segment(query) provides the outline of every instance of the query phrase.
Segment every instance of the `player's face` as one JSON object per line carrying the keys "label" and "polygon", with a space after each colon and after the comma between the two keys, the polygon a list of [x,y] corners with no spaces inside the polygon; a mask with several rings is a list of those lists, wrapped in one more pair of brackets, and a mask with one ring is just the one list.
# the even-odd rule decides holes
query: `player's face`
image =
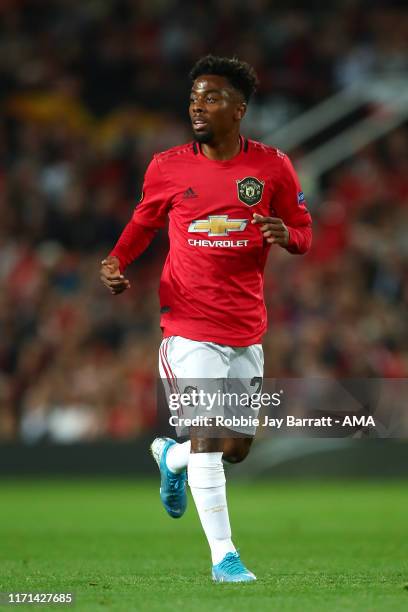
{"label": "player's face", "polygon": [[191,91],[189,111],[195,139],[199,142],[208,144],[222,140],[223,136],[238,128],[241,120],[245,113],[246,105],[242,97],[230,84],[226,78],[215,75],[202,75],[195,80]]}

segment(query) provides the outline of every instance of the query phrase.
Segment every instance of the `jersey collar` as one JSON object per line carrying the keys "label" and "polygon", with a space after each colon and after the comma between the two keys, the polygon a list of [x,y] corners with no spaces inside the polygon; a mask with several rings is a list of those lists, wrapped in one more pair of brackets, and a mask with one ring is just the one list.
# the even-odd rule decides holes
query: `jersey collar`
{"label": "jersey collar", "polygon": [[244,136],[240,135],[240,150],[233,158],[226,160],[212,160],[206,157],[202,152],[201,145],[196,141],[193,142],[193,151],[195,155],[198,155],[210,163],[213,163],[223,165],[227,165],[241,157],[241,155],[248,152],[248,140]]}

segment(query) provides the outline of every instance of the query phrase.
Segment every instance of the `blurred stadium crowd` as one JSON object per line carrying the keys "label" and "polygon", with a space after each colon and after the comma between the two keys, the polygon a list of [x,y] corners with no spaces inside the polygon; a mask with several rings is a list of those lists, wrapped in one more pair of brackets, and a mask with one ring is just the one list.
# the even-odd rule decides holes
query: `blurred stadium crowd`
{"label": "blurred stadium crowd", "polygon": [[[209,2],[89,0],[83,3],[64,0],[3,0],[0,7],[0,96],[3,114],[0,124],[0,440],[20,438],[30,443],[45,439],[63,442],[136,436],[154,427],[157,348],[160,340],[156,290],[168,242],[164,232],[129,270],[133,289],[114,298],[99,283],[99,262],[110,250],[130,215],[140,190],[144,169],[152,153],[191,139],[186,115],[189,68],[203,53],[234,54],[254,64],[262,81],[255,106],[271,111],[250,117],[245,130],[248,137],[262,137],[262,130],[274,128],[277,100],[287,117],[323,99],[342,86],[369,75],[408,71],[408,11],[386,2],[345,2],[330,10],[272,9],[266,0]],[[264,282],[271,329],[265,339],[266,376],[296,376],[405,377],[408,369],[407,284],[408,226],[408,126],[404,125],[326,175],[315,198],[309,203],[314,219],[314,246],[308,257],[294,257],[277,248],[271,252]]]}

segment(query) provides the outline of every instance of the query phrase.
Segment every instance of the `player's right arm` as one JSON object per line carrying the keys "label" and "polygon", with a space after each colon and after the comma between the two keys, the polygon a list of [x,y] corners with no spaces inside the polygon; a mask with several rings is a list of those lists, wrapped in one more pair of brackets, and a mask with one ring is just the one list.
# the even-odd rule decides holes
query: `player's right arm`
{"label": "player's right arm", "polygon": [[171,185],[160,168],[158,158],[154,157],[147,168],[144,180],[142,194],[131,219],[124,229],[115,246],[107,258],[102,261],[100,273],[101,281],[113,294],[119,294],[131,287],[123,273],[128,265],[143,253],[152,240],[157,230],[165,225],[167,214],[170,207],[172,198]]}
{"label": "player's right arm", "polygon": [[110,291],[113,295],[121,293],[130,287],[130,283],[121,272],[119,259],[113,256],[109,256],[101,262],[100,278],[103,283]]}

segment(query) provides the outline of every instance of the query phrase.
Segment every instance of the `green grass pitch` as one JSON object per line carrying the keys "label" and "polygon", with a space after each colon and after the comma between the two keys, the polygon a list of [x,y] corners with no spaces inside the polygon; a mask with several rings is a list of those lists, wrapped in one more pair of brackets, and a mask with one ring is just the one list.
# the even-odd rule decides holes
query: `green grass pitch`
{"label": "green grass pitch", "polygon": [[[157,481],[118,480],[0,481],[0,591],[75,592],[75,607],[53,605],[45,608],[81,611],[111,610],[123,612],[134,610],[138,611],[227,612],[239,609],[309,611],[408,611],[408,483],[326,482],[278,482],[232,483],[228,486],[230,513],[234,537],[244,561],[258,576],[257,583],[245,585],[213,585],[210,579],[209,554],[191,498],[186,515],[180,520],[169,519],[160,505]],[[45,606],[21,606],[17,609],[37,609]]]}

